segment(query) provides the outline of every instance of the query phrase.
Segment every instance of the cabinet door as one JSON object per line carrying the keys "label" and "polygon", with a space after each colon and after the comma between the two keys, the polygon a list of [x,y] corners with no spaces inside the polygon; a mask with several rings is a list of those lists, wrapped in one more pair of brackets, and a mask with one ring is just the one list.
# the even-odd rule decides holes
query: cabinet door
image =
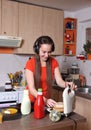
{"label": "cabinet door", "polygon": [[52,87],[51,98],[57,102],[60,100],[58,99],[59,97],[59,91],[53,88]]}
{"label": "cabinet door", "polygon": [[63,54],[63,11],[53,9],[43,8],[43,35],[48,35],[54,40],[55,44],[55,50],[54,54],[59,55]]}
{"label": "cabinet door", "polygon": [[59,95],[58,93],[59,97],[58,100],[59,102],[63,102],[63,98],[62,94],[63,96],[63,91],[61,90],[59,90]]}
{"label": "cabinet door", "polygon": [[18,3],[16,2],[11,1],[7,0],[2,0],[2,34],[9,35],[18,36]]}
{"label": "cabinet door", "polygon": [[40,7],[30,5],[21,3],[19,3],[19,36],[21,36],[24,40],[21,48],[17,49],[16,48],[16,53],[31,54],[35,53],[33,51],[33,45],[36,39],[37,38],[42,35],[42,8]]}

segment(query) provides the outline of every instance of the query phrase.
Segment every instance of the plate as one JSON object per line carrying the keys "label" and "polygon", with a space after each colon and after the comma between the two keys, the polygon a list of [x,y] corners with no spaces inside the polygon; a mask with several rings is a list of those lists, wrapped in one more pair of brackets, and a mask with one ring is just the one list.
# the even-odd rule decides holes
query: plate
{"label": "plate", "polygon": [[3,110],[3,114],[12,115],[17,113],[19,111],[15,108],[8,108]]}

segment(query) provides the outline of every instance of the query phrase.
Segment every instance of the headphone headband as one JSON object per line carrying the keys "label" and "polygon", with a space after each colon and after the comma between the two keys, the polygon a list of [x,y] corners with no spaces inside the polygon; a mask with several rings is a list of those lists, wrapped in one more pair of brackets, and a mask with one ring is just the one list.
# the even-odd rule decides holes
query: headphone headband
{"label": "headphone headband", "polygon": [[40,45],[44,44],[48,44],[51,45],[52,49],[51,47],[51,51],[52,53],[55,49],[55,46],[53,40],[48,36],[42,36],[40,37],[36,40],[34,44],[33,49],[35,53],[39,54],[39,51]]}

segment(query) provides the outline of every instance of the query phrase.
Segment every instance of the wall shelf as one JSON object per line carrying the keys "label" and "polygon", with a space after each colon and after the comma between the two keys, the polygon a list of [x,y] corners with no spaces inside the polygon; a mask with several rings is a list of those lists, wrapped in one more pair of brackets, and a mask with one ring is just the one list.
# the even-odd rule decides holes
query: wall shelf
{"label": "wall shelf", "polygon": [[65,18],[64,21],[64,48],[63,52],[64,50],[64,55],[76,55],[76,45],[77,37],[76,39],[77,33],[77,19],[73,18]]}

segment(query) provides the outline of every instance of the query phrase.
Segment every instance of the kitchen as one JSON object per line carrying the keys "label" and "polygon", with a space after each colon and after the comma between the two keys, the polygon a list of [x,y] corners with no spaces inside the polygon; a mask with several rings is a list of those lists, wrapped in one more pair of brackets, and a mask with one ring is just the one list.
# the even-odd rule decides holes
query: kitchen
{"label": "kitchen", "polygon": [[[8,77],[7,73],[11,73],[9,72],[16,73],[14,72],[18,71],[22,70],[24,73],[24,66],[27,60],[30,56],[29,54],[27,55],[21,55],[5,54],[0,54],[0,58],[2,62],[0,62],[0,86],[4,86],[5,85],[5,81],[9,80]],[[83,49],[83,45],[85,41],[85,37],[84,34],[85,29],[83,28],[84,24],[86,27],[89,21],[90,24],[90,18],[91,20],[90,16],[91,17],[89,13],[91,10],[90,6],[89,8],[83,9],[79,11],[71,12],[73,13],[65,11],[65,17],[73,17],[78,19],[78,26],[79,28],[77,34],[77,52],[75,53],[80,54]],[[57,58],[60,65],[60,68],[61,70],[64,65],[66,60],[67,67],[70,66],[71,66],[72,62],[76,61],[78,64],[80,69],[80,73],[84,75],[86,77],[87,81],[87,85],[90,86],[91,82],[91,81],[90,77],[91,79],[90,66],[90,61],[87,60],[84,62],[80,60],[77,60],[76,57],[70,57],[60,56],[55,57]],[[87,65],[90,68],[88,69],[87,70]],[[11,59],[9,60],[7,62],[7,59]],[[83,31],[81,30],[82,28],[83,30]],[[82,31],[83,33],[83,34],[81,33]],[[17,21],[16,22],[17,24]]]}
{"label": "kitchen", "polygon": [[[29,55],[17,55],[7,54],[9,53],[8,51],[6,55],[5,53],[4,55],[4,51],[3,53],[1,49],[0,59],[4,61],[0,63],[0,68],[1,66],[0,72],[1,76],[0,74],[0,86],[2,86],[6,83],[3,81],[7,81],[8,80],[7,73],[11,72],[15,73],[14,72],[18,70],[23,70],[25,64],[27,60],[30,56],[29,54],[31,53],[27,54]],[[74,17],[78,19],[78,23],[77,36],[77,44],[76,55],[80,54],[83,50],[83,44],[85,44],[85,38],[86,40],[85,32],[85,28],[89,26],[88,25],[90,26],[91,22],[90,23],[90,18],[91,16],[89,14],[90,10],[90,6],[89,8],[83,9],[79,11],[71,12],[70,13],[66,11],[64,13],[64,17],[71,17],[75,18]],[[80,69],[80,73],[84,75],[86,77],[87,81],[87,85],[90,85],[91,84],[90,67],[90,61],[88,60],[85,61],[87,62],[80,61],[82,60],[77,60],[75,56],[73,57],[57,56],[56,59],[57,57],[60,67],[61,71],[62,69],[62,67],[65,66],[65,61],[66,61],[68,65],[67,65],[68,67],[71,66],[72,62],[76,61],[78,64]],[[7,60],[8,58],[12,60],[7,62],[6,58]],[[13,67],[12,64],[12,63],[15,63]],[[88,65],[89,69],[88,71],[87,67]],[[7,67],[8,65],[8,69],[7,71]],[[3,31],[5,30],[4,28]],[[5,62],[6,63],[2,63],[4,62]],[[10,33],[9,31],[8,33]],[[2,65],[4,64],[4,66]],[[17,21],[16,22],[17,24]]]}

